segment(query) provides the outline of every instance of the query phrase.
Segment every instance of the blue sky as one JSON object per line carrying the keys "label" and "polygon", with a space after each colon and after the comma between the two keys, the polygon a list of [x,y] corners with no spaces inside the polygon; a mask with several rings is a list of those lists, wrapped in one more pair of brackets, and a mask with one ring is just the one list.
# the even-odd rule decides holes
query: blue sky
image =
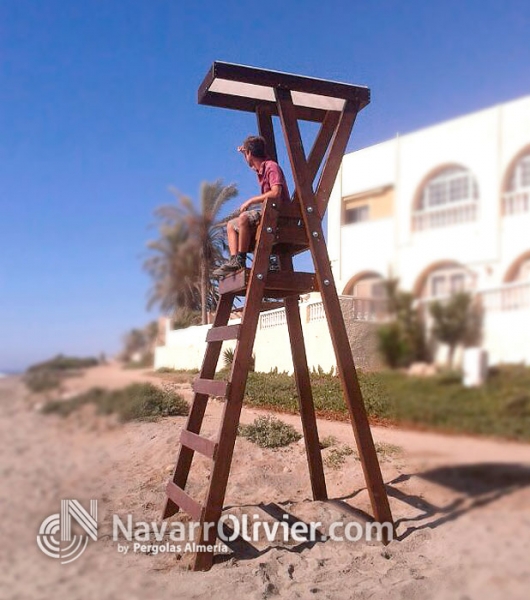
{"label": "blue sky", "polygon": [[123,333],[156,317],[158,311],[145,309],[150,281],[142,269],[146,241],[154,236],[152,209],[171,202],[170,185],[195,198],[202,180],[222,179],[239,184],[241,202],[255,191],[254,177],[234,150],[243,138],[256,130],[252,115],[196,105],[197,88],[214,59],[367,85],[372,89],[372,103],[359,116],[348,149],[353,150],[468,112],[530,94],[530,4],[526,1],[355,1],[246,3],[231,1],[125,1],[3,0],[0,7],[0,369],[19,369],[60,352],[81,355],[117,352]]}

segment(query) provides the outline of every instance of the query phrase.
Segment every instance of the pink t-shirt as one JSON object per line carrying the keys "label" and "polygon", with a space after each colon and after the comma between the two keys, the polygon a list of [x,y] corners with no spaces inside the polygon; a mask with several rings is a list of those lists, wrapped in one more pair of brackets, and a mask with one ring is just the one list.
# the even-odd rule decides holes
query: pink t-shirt
{"label": "pink t-shirt", "polygon": [[286,180],[283,172],[280,166],[275,161],[268,159],[263,162],[257,172],[258,181],[261,188],[261,193],[265,193],[271,190],[274,185],[280,185],[282,189],[281,192],[281,202],[286,203],[290,202],[290,196]]}

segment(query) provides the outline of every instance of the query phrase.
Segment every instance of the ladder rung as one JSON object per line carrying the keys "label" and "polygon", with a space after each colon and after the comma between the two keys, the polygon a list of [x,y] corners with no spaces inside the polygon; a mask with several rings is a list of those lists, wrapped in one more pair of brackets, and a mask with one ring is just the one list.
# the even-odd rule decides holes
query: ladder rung
{"label": "ladder rung", "polygon": [[[265,284],[264,297],[269,297],[280,298],[292,295],[303,294],[318,290],[318,285],[314,273],[296,272],[282,272],[268,271],[265,280]],[[228,293],[234,293],[240,295],[244,295],[246,291],[249,281],[250,270],[242,270],[227,276],[220,280],[219,285],[219,293],[223,294]]]}
{"label": "ladder rung", "polygon": [[249,273],[250,275],[250,270],[246,269],[243,269],[232,274],[226,276],[219,281],[219,293],[222,294],[244,290],[246,289]]}
{"label": "ladder rung", "polygon": [[172,481],[167,484],[166,491],[167,495],[177,506],[189,515],[196,521],[200,521],[202,514],[203,508],[197,501],[192,498]]}
{"label": "ladder rung", "polygon": [[273,271],[268,273],[266,280],[266,289],[269,288],[275,290],[283,290],[290,292],[307,293],[311,291],[315,291],[318,287],[314,273],[296,272],[275,272]]}
{"label": "ladder rung", "polygon": [[207,342],[219,341],[239,339],[240,329],[241,328],[240,324],[235,325],[223,326],[212,328],[208,331],[206,339]]}
{"label": "ladder rung", "polygon": [[202,379],[198,378],[193,383],[193,388],[194,392],[201,394],[206,394],[212,396],[225,396],[227,390],[228,382],[221,380]]}
{"label": "ladder rung", "polygon": [[214,459],[217,449],[218,444],[209,439],[203,437],[188,430],[183,430],[181,433],[180,440],[181,444],[186,447],[198,452],[209,458]]}

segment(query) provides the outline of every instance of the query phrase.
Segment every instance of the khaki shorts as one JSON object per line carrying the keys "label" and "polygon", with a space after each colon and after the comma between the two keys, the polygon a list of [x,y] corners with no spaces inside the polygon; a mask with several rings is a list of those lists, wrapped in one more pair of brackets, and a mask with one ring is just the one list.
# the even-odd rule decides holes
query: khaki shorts
{"label": "khaki shorts", "polygon": [[[261,210],[251,210],[246,212],[248,218],[249,224],[251,228],[257,228],[261,220]],[[238,219],[232,219],[229,223],[236,232],[240,231],[239,230]]]}

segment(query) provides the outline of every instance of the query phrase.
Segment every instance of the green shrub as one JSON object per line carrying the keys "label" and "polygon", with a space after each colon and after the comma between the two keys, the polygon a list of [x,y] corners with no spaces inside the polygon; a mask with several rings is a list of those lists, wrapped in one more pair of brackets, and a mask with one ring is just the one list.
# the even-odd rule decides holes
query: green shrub
{"label": "green shrub", "polygon": [[320,447],[323,449],[338,445],[338,440],[335,436],[331,435],[329,435],[320,440]]}
{"label": "green shrub", "polygon": [[383,442],[375,442],[375,449],[381,461],[385,461],[389,459],[394,456],[400,455],[402,452],[402,448],[394,444]]}
{"label": "green shrub", "polygon": [[409,361],[410,353],[410,348],[407,343],[407,339],[403,336],[401,326],[396,322],[392,322],[380,326],[377,330],[378,348],[386,363],[389,367],[394,368],[405,365]]}
{"label": "green shrub", "polygon": [[[269,373],[254,372],[249,374],[246,390],[246,402],[251,405],[286,412],[298,413],[298,395],[294,377],[285,372],[280,372],[276,370]],[[344,400],[340,378],[330,373],[312,371],[311,379],[313,399],[316,411],[321,416],[342,419],[347,418],[347,408]],[[386,393],[377,380],[363,374],[359,372],[359,380],[363,389],[364,401],[369,413],[376,414],[384,412],[385,400]]]}
{"label": "green shrub", "polygon": [[84,358],[70,357],[60,354],[50,360],[35,364],[31,366],[27,369],[27,373],[32,373],[40,371],[61,371],[87,368],[95,366],[99,364],[98,358],[90,357]]}
{"label": "green shrub", "polygon": [[454,353],[458,344],[471,345],[476,345],[480,342],[482,335],[483,309],[480,302],[475,301],[468,292],[460,292],[443,301],[436,301],[429,304],[429,311],[433,319],[432,334],[435,339],[449,346],[448,359],[448,367],[452,369]]}
{"label": "green shrub", "polygon": [[324,460],[324,464],[328,467],[332,469],[337,469],[341,467],[345,462],[347,456],[354,454],[354,450],[350,447],[346,445],[338,447],[330,449],[331,450]]}
{"label": "green shrub", "polygon": [[117,397],[106,407],[109,412],[118,412],[122,421],[127,421],[137,419],[155,418],[171,416],[187,415],[189,410],[188,405],[184,399],[166,386],[164,389],[149,383],[136,383],[128,386],[120,392],[117,393]]}
{"label": "green shrub", "polygon": [[229,347],[230,348],[226,348],[223,352],[223,369],[227,369],[231,368],[234,358],[235,353],[233,348]]}
{"label": "green shrub", "polygon": [[170,386],[166,386],[162,389],[149,383],[134,383],[122,389],[116,390],[107,390],[100,388],[93,388],[85,393],[65,401],[58,400],[47,403],[43,409],[44,414],[54,413],[66,416],[86,404],[94,404],[97,408],[97,412],[101,414],[118,414],[121,421],[148,419],[155,419],[167,416],[187,415],[189,411],[188,405],[184,398],[173,391]]}
{"label": "green shrub", "polygon": [[63,379],[69,376],[75,375],[77,370],[95,366],[99,364],[98,359],[90,357],[86,358],[69,357],[60,354],[50,360],[32,365],[27,369],[24,378],[24,382],[31,391],[37,393],[48,391],[54,389],[59,388]]}
{"label": "green shrub", "polygon": [[[227,372],[231,369],[234,359],[235,355],[235,351],[232,347],[227,347],[223,352],[223,367],[220,371]],[[250,363],[249,368],[249,372],[253,372],[255,369],[255,361],[256,359],[255,354],[252,354]]]}
{"label": "green shrub", "polygon": [[303,436],[290,425],[283,422],[272,416],[260,416],[252,424],[239,426],[239,434],[260,446],[264,448],[275,448],[288,445],[293,442],[298,441]]}
{"label": "green shrub", "polygon": [[23,379],[25,384],[32,392],[37,393],[43,392],[58,388],[62,380],[61,374],[54,371],[37,370],[26,373]]}
{"label": "green shrub", "polygon": [[[333,447],[324,459],[324,464],[332,469],[338,469],[344,464],[347,456],[353,455],[356,460],[359,460],[359,456],[357,451],[346,445]],[[402,448],[393,444],[382,442],[375,442],[374,444],[376,452],[381,462],[389,461],[392,457],[400,455],[402,452]]]}

